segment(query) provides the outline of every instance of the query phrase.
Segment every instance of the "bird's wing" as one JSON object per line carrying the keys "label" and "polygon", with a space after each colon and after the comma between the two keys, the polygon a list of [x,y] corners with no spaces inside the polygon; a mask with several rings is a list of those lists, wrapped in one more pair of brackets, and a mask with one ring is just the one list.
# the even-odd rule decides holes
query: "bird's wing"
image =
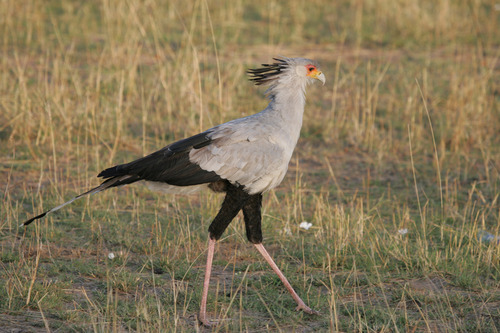
{"label": "bird's wing", "polygon": [[98,176],[107,179],[111,179],[127,175],[132,177],[112,186],[118,186],[141,180],[166,183],[177,186],[189,186],[218,181],[221,178],[214,172],[203,170],[198,164],[190,162],[189,155],[189,151],[199,149],[211,144],[213,140],[209,138],[210,130],[191,137],[175,142],[151,154],[128,163],[115,166],[102,171]]}
{"label": "bird's wing", "polygon": [[[265,124],[255,124],[243,123],[228,123],[214,128],[213,133],[209,134],[211,140],[210,144],[200,148],[191,150],[189,154],[190,161],[197,164],[204,170],[212,172],[234,184],[242,185],[251,194],[262,192],[274,187],[280,183],[286,172],[291,154],[287,152],[284,146],[273,140],[272,132],[268,131]],[[254,126],[261,126],[260,130],[255,130]]]}

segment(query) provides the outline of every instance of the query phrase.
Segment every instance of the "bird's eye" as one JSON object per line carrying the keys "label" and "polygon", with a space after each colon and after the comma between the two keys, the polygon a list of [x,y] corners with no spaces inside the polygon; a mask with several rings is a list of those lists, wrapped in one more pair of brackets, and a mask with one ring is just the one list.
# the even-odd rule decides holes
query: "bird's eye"
{"label": "bird's eye", "polygon": [[314,67],[312,66],[308,68],[308,71],[311,72],[314,70]]}

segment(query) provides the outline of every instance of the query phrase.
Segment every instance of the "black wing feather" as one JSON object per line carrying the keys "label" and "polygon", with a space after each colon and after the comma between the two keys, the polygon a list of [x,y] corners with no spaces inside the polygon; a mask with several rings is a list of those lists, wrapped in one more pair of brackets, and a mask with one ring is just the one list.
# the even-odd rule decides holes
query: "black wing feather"
{"label": "black wing feather", "polygon": [[113,187],[132,183],[141,180],[164,182],[172,185],[181,186],[188,186],[214,182],[222,179],[215,172],[203,170],[199,165],[192,163],[189,159],[189,153],[193,148],[198,149],[210,144],[212,140],[208,136],[208,131],[173,143],[151,154],[131,162],[119,165],[104,170],[97,176],[108,180],[113,178],[120,177],[127,175],[133,177],[114,183]]}

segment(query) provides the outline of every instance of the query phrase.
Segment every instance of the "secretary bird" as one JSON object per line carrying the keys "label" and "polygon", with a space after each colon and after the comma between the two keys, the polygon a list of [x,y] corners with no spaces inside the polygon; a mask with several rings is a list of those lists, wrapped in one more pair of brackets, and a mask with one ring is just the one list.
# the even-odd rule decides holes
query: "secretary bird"
{"label": "secretary bird", "polygon": [[296,309],[311,314],[317,313],[305,304],[292,287],[266,250],[262,244],[261,219],[262,194],[280,184],[286,174],[291,157],[300,135],[305,103],[305,87],[316,79],[325,84],[325,77],[315,61],[302,58],[283,58],[274,58],[275,62],[271,64],[263,64],[261,68],[246,71],[257,85],[269,84],[266,93],[270,101],[267,107],[261,112],[216,126],[201,133],[173,143],[149,155],[125,164],[120,164],[104,170],[97,175],[105,180],[98,186],[62,204],[24,222],[21,226],[27,226],[32,222],[45,216],[84,196],[97,193],[110,188],[143,181],[152,189],[170,193],[191,193],[204,187],[208,187],[215,192],[225,192],[226,194],[219,212],[209,227],[208,251],[202,297],[198,321],[205,326],[211,326],[212,322],[207,318],[206,305],[215,245],[238,212],[242,209],[248,241],[252,242],[281,280],[298,305]]}

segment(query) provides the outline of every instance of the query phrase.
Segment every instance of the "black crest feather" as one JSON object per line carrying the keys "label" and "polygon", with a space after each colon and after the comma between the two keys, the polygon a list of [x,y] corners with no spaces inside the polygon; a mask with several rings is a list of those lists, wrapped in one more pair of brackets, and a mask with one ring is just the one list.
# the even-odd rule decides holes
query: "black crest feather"
{"label": "black crest feather", "polygon": [[288,67],[288,63],[284,60],[279,58],[272,58],[277,62],[270,64],[262,64],[263,67],[254,69],[247,69],[247,73],[250,77],[251,82],[252,80],[257,85],[261,85],[269,82],[276,79],[278,75],[282,73],[282,71]]}

